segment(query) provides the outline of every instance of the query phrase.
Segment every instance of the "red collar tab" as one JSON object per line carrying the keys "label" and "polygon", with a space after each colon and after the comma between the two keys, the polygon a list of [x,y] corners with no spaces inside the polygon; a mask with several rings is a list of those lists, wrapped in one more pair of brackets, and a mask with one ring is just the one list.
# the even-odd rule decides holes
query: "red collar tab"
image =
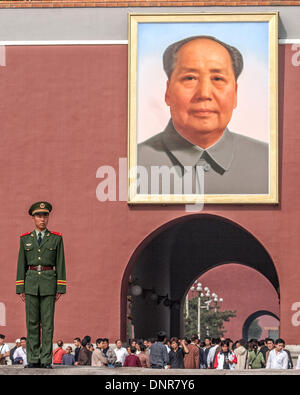
{"label": "red collar tab", "polygon": [[50,231],[51,234],[56,234],[54,235],[62,236],[62,234],[58,232]]}
{"label": "red collar tab", "polygon": [[27,232],[25,233],[20,235],[20,237],[21,237],[31,234],[31,232]]}

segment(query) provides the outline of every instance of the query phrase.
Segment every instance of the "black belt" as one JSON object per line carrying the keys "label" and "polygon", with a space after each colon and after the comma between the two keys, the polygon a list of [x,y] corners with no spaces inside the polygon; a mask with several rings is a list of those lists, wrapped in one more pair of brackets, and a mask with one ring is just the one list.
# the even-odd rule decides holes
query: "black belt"
{"label": "black belt", "polygon": [[55,270],[55,267],[53,266],[46,266],[39,265],[35,266],[29,266],[29,270],[32,270],[40,272],[40,271]]}

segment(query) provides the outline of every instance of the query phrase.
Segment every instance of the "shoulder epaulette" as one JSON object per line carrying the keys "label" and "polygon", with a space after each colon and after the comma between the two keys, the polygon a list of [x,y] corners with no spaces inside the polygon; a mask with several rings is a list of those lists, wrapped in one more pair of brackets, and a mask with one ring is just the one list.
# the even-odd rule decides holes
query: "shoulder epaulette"
{"label": "shoulder epaulette", "polygon": [[25,233],[20,235],[20,237],[21,237],[31,234],[31,232],[27,232]]}
{"label": "shoulder epaulette", "polygon": [[54,235],[62,236],[62,234],[58,232],[50,231],[51,234],[56,234]]}

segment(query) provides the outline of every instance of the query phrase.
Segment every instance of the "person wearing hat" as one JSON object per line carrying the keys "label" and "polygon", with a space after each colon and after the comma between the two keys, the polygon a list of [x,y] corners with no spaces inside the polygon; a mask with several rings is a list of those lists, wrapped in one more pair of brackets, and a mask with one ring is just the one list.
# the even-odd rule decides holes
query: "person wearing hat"
{"label": "person wearing hat", "polygon": [[20,348],[21,342],[20,338],[18,338],[17,340],[16,338],[15,345],[10,351],[10,358],[12,365],[14,362],[14,360],[13,355],[15,351],[19,346]]}
{"label": "person wearing hat", "polygon": [[32,232],[23,233],[20,237],[20,245],[17,268],[16,291],[25,302],[27,334],[27,368],[34,368],[38,367],[51,368],[52,356],[52,345],[54,325],[54,315],[55,303],[66,290],[66,277],[63,240],[61,233],[50,231],[47,228],[49,218],[49,214],[52,210],[52,205],[45,201],[33,203],[28,212],[32,216],[35,228]]}

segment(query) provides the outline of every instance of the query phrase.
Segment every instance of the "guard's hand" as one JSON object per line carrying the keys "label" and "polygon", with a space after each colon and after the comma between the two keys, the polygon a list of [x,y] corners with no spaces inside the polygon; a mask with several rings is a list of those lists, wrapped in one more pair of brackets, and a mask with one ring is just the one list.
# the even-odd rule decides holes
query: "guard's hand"
{"label": "guard's hand", "polygon": [[19,295],[22,301],[25,302],[25,293],[20,293]]}
{"label": "guard's hand", "polygon": [[63,295],[61,293],[56,293],[55,303],[56,302],[60,299],[60,297]]}

